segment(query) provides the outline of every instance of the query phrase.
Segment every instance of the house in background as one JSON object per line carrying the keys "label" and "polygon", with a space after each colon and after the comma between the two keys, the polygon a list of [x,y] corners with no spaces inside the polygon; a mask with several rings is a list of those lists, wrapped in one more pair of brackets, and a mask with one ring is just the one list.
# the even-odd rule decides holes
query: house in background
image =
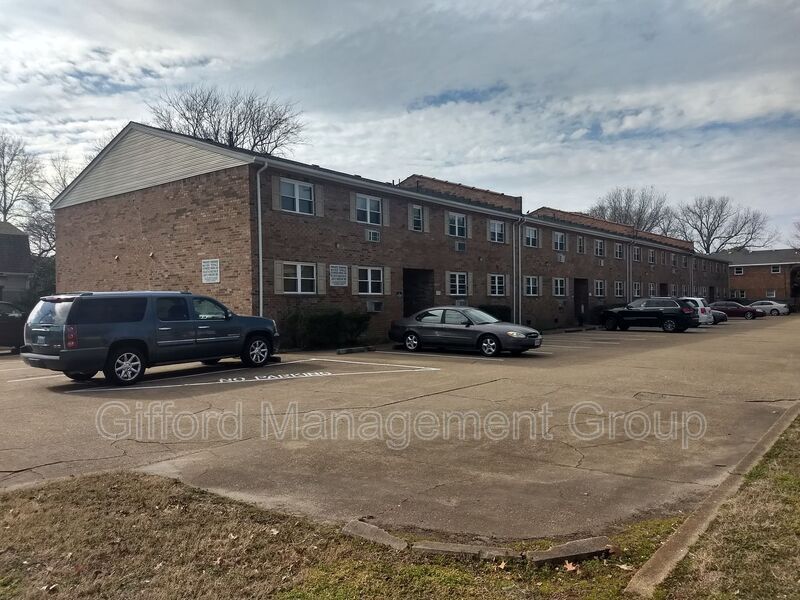
{"label": "house in background", "polygon": [[33,263],[30,251],[28,235],[10,223],[6,222],[0,222],[0,300],[17,303],[23,300],[28,290],[33,271]]}
{"label": "house in background", "polygon": [[766,299],[780,301],[797,307],[800,302],[800,251],[789,248],[784,249],[732,252],[723,252],[713,255],[717,258],[729,261],[730,291],[733,300],[749,302]]}

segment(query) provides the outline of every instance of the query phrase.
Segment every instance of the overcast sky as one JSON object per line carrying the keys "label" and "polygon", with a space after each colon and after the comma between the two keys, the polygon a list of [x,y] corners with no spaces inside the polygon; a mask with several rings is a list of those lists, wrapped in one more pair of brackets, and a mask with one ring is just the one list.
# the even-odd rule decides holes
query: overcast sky
{"label": "overcast sky", "polygon": [[526,210],[545,205],[571,210],[585,209],[601,194],[616,185],[656,185],[675,203],[701,194],[724,195],[767,211],[785,233],[800,212],[800,0],[588,1],[551,0],[403,1],[192,2],[182,6],[161,0],[83,2],[2,0],[0,12],[0,125],[25,138],[30,149],[46,154],[66,149],[81,157],[97,139],[133,120],[148,121],[146,102],[165,87],[202,82],[257,89],[299,103],[307,120],[306,142],[295,150],[292,158],[387,181],[419,173],[523,196]]}

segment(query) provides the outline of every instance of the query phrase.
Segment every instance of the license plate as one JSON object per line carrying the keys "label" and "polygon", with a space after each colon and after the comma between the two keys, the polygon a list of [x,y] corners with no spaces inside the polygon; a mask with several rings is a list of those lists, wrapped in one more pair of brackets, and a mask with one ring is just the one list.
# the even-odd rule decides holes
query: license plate
{"label": "license plate", "polygon": [[534,342],[534,348],[537,348],[541,346],[542,342],[540,339]]}
{"label": "license plate", "polygon": [[37,336],[36,341],[37,345],[46,345],[46,337],[44,336]]}

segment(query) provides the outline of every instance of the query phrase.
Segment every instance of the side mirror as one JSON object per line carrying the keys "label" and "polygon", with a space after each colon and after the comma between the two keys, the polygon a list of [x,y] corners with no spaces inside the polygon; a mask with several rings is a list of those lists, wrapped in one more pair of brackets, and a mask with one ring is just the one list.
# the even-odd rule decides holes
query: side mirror
{"label": "side mirror", "polygon": [[632,304],[627,304],[626,307],[626,309],[631,309],[633,308]]}
{"label": "side mirror", "polygon": [[463,320],[461,324],[467,327],[471,326],[472,324],[473,323],[469,320]]}
{"label": "side mirror", "polygon": [[226,310],[225,313],[225,320],[230,320],[233,316],[233,312],[230,310]]}

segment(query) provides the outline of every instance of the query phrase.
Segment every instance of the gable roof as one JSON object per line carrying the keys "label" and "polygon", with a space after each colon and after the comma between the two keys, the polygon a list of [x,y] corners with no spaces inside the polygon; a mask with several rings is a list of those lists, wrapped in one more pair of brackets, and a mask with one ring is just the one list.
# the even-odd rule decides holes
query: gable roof
{"label": "gable roof", "polygon": [[522,197],[509,195],[491,190],[478,188],[418,174],[414,174],[399,182],[399,187],[435,192],[475,201],[518,213],[522,212]]}
{"label": "gable roof", "polygon": [[28,235],[10,223],[6,222],[0,222],[0,272],[7,273],[32,273],[32,258],[30,253],[29,240]]}
{"label": "gable roof", "polygon": [[745,251],[725,251],[713,254],[712,257],[718,258],[730,262],[731,266],[761,265],[782,264],[800,264],[800,250],[796,250],[791,248],[781,249]]}

